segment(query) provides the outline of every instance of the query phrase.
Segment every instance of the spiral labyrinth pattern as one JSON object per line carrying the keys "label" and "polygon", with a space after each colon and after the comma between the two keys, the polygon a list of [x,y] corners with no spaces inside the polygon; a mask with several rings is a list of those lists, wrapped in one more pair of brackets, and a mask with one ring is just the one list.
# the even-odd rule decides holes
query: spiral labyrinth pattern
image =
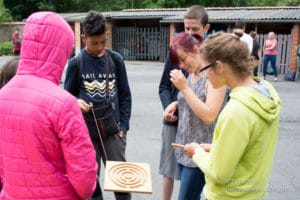
{"label": "spiral labyrinth pattern", "polygon": [[112,167],[109,172],[109,178],[110,176],[112,182],[117,185],[121,187],[128,188],[133,189],[131,188],[136,188],[141,187],[146,183],[147,179],[147,172],[141,167],[136,165],[130,164],[120,164]]}

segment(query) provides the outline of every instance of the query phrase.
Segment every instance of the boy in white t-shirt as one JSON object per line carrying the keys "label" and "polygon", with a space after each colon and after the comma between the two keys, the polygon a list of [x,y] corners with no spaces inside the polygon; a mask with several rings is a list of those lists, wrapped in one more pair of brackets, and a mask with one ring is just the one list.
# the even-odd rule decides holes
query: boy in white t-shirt
{"label": "boy in white t-shirt", "polygon": [[238,29],[242,30],[243,32],[243,34],[241,38],[240,39],[240,40],[245,42],[247,44],[249,52],[249,54],[251,54],[253,46],[253,40],[251,36],[249,34],[245,33],[246,24],[245,22],[241,20],[237,20],[234,25],[233,32]]}

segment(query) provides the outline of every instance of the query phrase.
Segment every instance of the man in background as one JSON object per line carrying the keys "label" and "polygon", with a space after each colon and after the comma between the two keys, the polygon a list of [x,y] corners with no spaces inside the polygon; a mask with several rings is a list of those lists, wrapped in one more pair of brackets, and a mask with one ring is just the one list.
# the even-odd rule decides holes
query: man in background
{"label": "man in background", "polygon": [[245,33],[246,25],[246,23],[242,20],[237,20],[234,25],[234,29],[233,31],[237,30],[241,30],[243,33],[242,38],[241,36],[240,40],[245,42],[247,44],[249,52],[249,56],[251,54],[253,46],[253,40],[251,36],[249,34]]}
{"label": "man in background", "polygon": [[250,34],[250,35],[253,39],[253,46],[251,54],[255,60],[256,67],[255,65],[253,69],[253,74],[254,76],[258,76],[258,70],[259,64],[260,66],[262,62],[262,58],[260,44],[257,40],[257,33],[255,31],[251,31]]}

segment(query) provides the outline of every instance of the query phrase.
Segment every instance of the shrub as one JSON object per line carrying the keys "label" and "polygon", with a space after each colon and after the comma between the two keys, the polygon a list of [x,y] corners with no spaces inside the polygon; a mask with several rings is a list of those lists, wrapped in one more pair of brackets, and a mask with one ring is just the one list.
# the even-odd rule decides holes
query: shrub
{"label": "shrub", "polygon": [[13,55],[13,51],[12,48],[13,46],[12,41],[6,41],[8,42],[4,42],[0,43],[0,54],[5,55]]}

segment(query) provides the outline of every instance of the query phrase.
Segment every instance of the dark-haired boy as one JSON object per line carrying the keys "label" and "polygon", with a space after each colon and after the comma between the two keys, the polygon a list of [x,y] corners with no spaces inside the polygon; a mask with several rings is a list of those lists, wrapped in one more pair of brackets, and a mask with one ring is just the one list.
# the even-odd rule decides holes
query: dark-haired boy
{"label": "dark-haired boy", "polygon": [[[105,17],[99,12],[90,11],[83,21],[83,32],[82,39],[86,47],[80,51],[80,61],[81,65],[80,70],[76,58],[73,58],[69,61],[64,88],[78,98],[78,103],[84,115],[92,141],[96,150],[97,161],[100,169],[100,159],[102,155],[100,139],[97,130],[96,123],[86,119],[94,116],[91,110],[92,106],[91,104],[99,106],[105,104],[107,91],[106,82],[106,73],[105,65],[108,60],[109,66],[109,99],[113,104],[115,108],[113,114],[115,119],[119,125],[120,131],[114,135],[105,137],[102,138],[108,160],[121,161],[125,161],[126,133],[129,129],[129,123],[131,112],[131,92],[129,86],[125,64],[121,55],[114,51],[106,52],[105,50],[107,33]],[[97,187],[91,199],[103,199],[102,193],[100,188],[99,179],[97,179]],[[131,194],[115,192],[116,199],[125,200],[131,199]],[[106,60],[106,56],[110,57],[111,59]]]}

